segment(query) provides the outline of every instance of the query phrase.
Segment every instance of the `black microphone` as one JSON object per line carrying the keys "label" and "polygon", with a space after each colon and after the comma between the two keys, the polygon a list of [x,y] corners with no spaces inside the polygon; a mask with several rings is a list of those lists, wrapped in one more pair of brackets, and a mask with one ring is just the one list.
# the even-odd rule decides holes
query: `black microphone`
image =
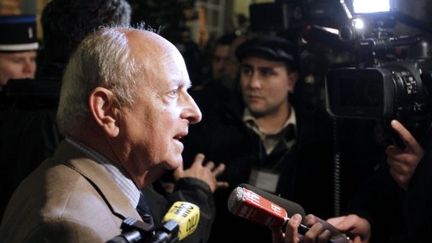
{"label": "black microphone", "polygon": [[145,222],[128,217],[122,222],[121,227],[123,233],[114,237],[105,243],[130,243],[147,242],[154,234],[154,229],[153,225]]}
{"label": "black microphone", "polygon": [[[278,229],[284,230],[286,224],[291,216],[297,213],[302,215],[303,219],[306,211],[298,204],[282,198],[247,184],[241,184],[232,191],[228,200],[228,210],[235,215],[246,219],[256,223],[263,224],[273,230]],[[324,220],[318,218],[318,221],[328,230],[332,233],[333,237],[329,242],[338,243],[347,242],[350,238],[346,235],[338,230],[332,225]],[[304,235],[310,228],[301,223],[298,229],[299,233]]]}

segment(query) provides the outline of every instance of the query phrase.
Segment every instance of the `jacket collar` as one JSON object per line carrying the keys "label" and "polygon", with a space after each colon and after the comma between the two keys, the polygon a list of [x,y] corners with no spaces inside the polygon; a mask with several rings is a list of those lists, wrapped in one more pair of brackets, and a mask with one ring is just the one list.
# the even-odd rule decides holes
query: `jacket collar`
{"label": "jacket collar", "polygon": [[114,214],[123,220],[127,217],[131,217],[135,219],[141,219],[135,208],[124,194],[115,181],[110,173],[105,169],[103,165],[97,162],[79,149],[64,140],[59,146],[54,155],[55,160],[63,161],[63,163],[67,166],[81,174],[95,189],[100,195]]}

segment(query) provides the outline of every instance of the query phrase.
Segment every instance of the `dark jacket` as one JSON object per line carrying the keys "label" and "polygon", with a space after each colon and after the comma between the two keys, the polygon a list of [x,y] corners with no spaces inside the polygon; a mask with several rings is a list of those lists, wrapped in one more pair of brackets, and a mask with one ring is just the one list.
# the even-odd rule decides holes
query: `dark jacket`
{"label": "dark jacket", "polygon": [[390,175],[388,166],[384,165],[363,185],[362,190],[357,193],[357,197],[353,199],[349,208],[349,213],[355,213],[367,219],[371,224],[371,232],[372,234],[371,243],[396,243],[411,242],[415,243],[430,242],[430,231],[432,227],[432,148],[430,138],[424,147],[425,153],[424,157],[419,163],[411,179],[407,190],[401,189]]}
{"label": "dark jacket", "polygon": [[333,196],[332,185],[333,168],[332,159],[332,142],[330,120],[324,111],[300,105],[295,107],[298,131],[295,145],[288,151],[280,144],[267,156],[257,135],[244,124],[242,120],[244,106],[234,96],[213,102],[207,97],[212,94],[198,91],[198,94],[192,93],[203,113],[203,119],[201,123],[191,126],[189,135],[184,139],[185,144],[184,161],[189,163],[198,152],[204,153],[207,160],[226,164],[226,172],[218,179],[229,181],[230,188],[218,190],[215,194],[217,209],[215,225],[209,242],[228,242],[233,235],[245,242],[271,242],[271,231],[260,225],[254,225],[232,215],[227,210],[227,199],[232,190],[240,183],[247,183],[251,172],[252,168],[266,169],[280,174],[276,193],[287,199],[297,202],[305,208],[306,212],[325,218],[332,215],[332,200]]}
{"label": "dark jacket", "polygon": [[51,64],[41,68],[35,80],[12,80],[3,88],[1,101],[4,106],[0,112],[0,177],[1,183],[2,199],[0,203],[0,218],[10,197],[15,189],[23,179],[45,159],[52,155],[55,149],[63,137],[59,133],[56,124],[56,113],[63,69],[63,65]]}

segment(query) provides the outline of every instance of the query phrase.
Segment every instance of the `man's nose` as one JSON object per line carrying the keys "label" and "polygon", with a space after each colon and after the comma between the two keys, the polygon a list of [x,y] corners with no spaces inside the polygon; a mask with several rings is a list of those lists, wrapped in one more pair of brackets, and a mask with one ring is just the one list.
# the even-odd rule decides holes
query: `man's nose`
{"label": "man's nose", "polygon": [[202,118],[202,114],[198,106],[192,97],[188,94],[187,93],[186,100],[186,107],[183,113],[182,114],[183,118],[187,119],[192,124],[194,124],[200,122]]}

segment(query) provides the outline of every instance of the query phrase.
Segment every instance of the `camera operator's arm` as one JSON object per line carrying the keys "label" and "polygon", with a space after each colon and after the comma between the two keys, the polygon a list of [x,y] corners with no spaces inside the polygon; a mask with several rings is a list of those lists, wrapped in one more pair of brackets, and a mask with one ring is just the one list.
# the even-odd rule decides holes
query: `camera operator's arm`
{"label": "camera operator's arm", "polygon": [[391,145],[386,148],[387,162],[390,167],[390,173],[395,181],[400,186],[404,189],[407,189],[411,178],[419,162],[422,158],[424,154],[424,150],[423,149],[411,134],[399,121],[393,120],[391,123],[392,128],[396,131],[404,143],[406,147],[402,149],[396,146]]}

